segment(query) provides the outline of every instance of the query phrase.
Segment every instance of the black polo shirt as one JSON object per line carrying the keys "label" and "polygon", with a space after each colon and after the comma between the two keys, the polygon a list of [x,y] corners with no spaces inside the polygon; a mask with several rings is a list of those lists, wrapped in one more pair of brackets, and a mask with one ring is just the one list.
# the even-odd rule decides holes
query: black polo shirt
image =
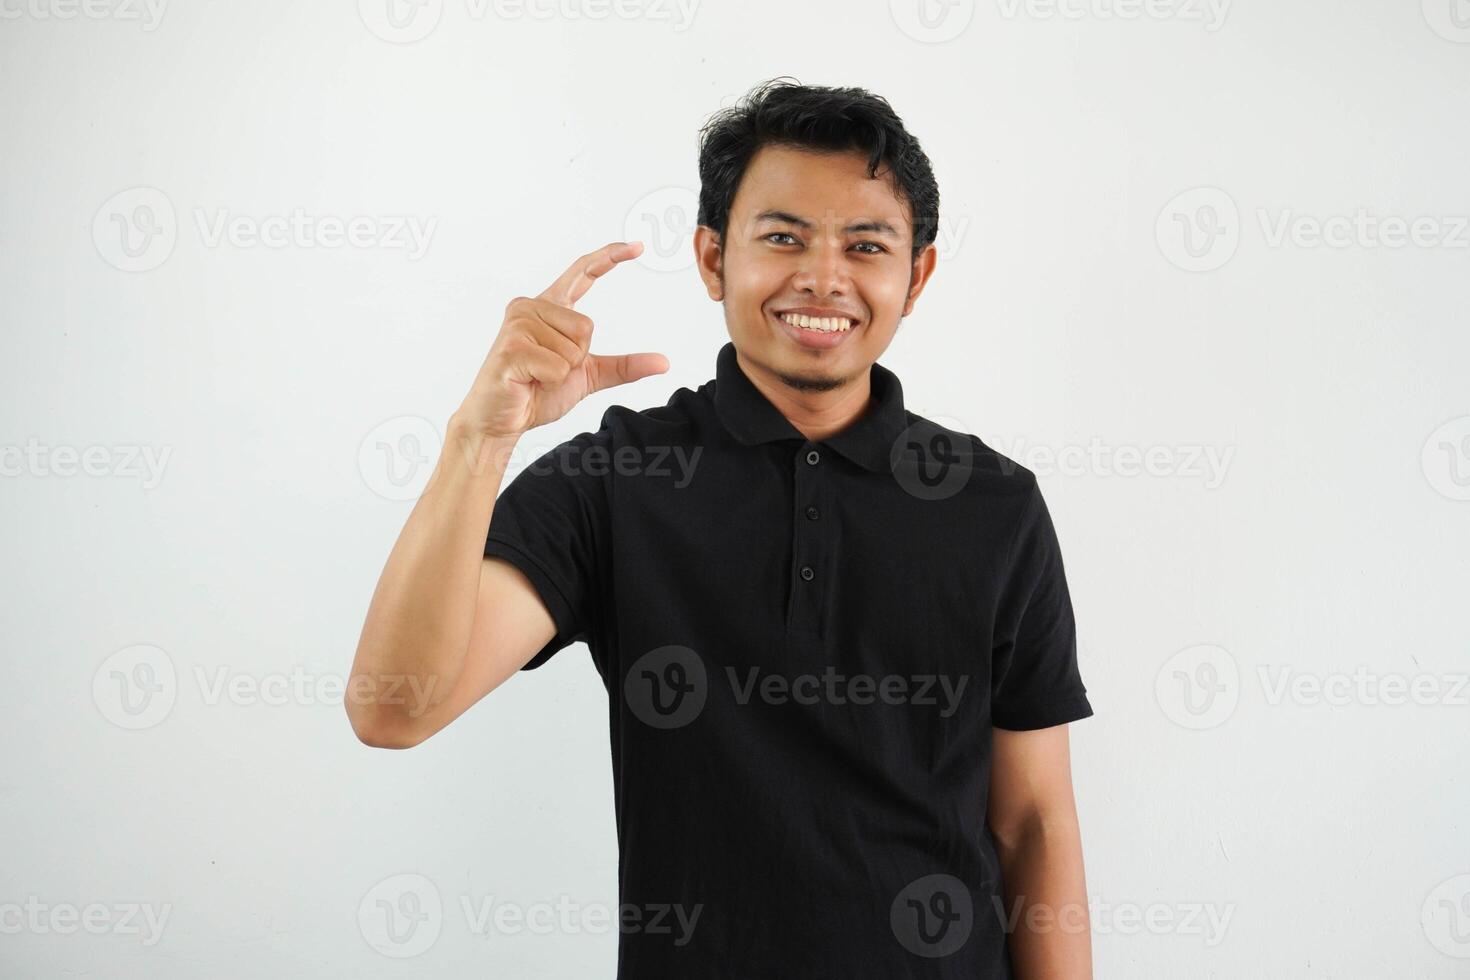
{"label": "black polo shirt", "polygon": [[729,342],[718,352],[716,378],[646,411],[607,408],[597,432],[583,432],[537,458],[504,487],[494,509],[484,553],[511,561],[533,582],[556,623],[557,635],[525,665],[531,670],[574,641],[585,641],[607,689],[619,860],[619,980],[1009,978],[1000,869],[985,821],[993,727],[1034,730],[1092,714],[1077,667],[1074,621],[1057,538],[1033,474],[980,442],[905,411],[899,379],[878,363],[870,369],[874,404],[846,430],[816,443],[805,439],[744,375]]}

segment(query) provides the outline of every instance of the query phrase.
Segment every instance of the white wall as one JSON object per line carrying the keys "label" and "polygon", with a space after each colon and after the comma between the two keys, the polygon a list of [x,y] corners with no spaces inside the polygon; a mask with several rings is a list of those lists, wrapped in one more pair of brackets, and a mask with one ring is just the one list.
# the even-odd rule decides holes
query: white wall
{"label": "white wall", "polygon": [[[346,674],[372,585],[410,506],[374,448],[379,439],[425,452],[462,395],[514,294],[539,290],[578,254],[620,237],[645,237],[651,249],[588,297],[601,351],[663,350],[670,373],[591,400],[525,442],[521,461],[595,423],[613,399],[642,408],[711,377],[724,323],[689,266],[699,124],[767,76],[867,87],[889,98],[935,160],[944,208],[940,271],[886,356],[915,410],[974,432],[1039,471],[1064,544],[1096,717],[1072,728],[1099,978],[1464,977],[1470,966],[1465,598],[1470,571],[1469,213],[1470,10],[1463,0],[1303,0],[1228,4],[1154,0],[1127,19],[1127,0],[948,0],[924,26],[914,0],[864,4],[625,0],[637,18],[582,16],[587,7],[430,0],[395,28],[385,3],[138,1],[0,0],[3,465],[0,837],[0,972],[7,976],[197,977],[611,976],[615,933],[477,931],[461,904],[614,906],[616,857],[601,684],[581,646],[507,685],[424,746],[397,754],[360,746],[329,689]],[[221,217],[251,224],[298,211],[310,220],[363,218],[389,245],[235,244],[211,236]],[[408,887],[439,895],[444,911],[394,959],[376,902]],[[1310,241],[1311,224],[1358,216],[1421,224],[1407,245],[1366,222],[1333,247]],[[214,685],[307,682],[277,705]],[[114,215],[147,223],[162,232],[126,255]],[[396,245],[394,218],[421,223],[423,254]],[[1112,454],[1152,448],[1150,472],[1126,476]],[[1422,703],[1394,703],[1394,683],[1416,685]]]}

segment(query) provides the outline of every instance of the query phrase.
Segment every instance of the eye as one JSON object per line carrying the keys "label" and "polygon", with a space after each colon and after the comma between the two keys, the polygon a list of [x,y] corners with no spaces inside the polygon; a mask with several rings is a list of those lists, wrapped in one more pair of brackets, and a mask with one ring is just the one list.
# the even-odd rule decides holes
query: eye
{"label": "eye", "polygon": [[[792,239],[792,243],[796,242],[793,235],[783,232],[774,232],[762,237],[766,240],[769,240],[779,236]],[[789,244],[787,243],[777,242],[773,244]]]}
{"label": "eye", "polygon": [[861,242],[854,246],[869,245],[873,246],[876,250],[875,252],[869,252],[864,254],[881,254],[888,251],[887,248],[876,242],[867,241],[869,242]]}

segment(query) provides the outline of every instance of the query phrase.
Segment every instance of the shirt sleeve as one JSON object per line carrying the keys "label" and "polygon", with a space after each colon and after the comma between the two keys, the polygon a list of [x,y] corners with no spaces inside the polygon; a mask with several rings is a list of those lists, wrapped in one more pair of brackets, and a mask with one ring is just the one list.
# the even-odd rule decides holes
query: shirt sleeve
{"label": "shirt sleeve", "polygon": [[1060,547],[1047,506],[1033,477],[1030,493],[1011,548],[1007,582],[1001,593],[992,658],[992,724],[1011,731],[1040,729],[1089,717],[1094,714],[1078,669],[1075,622]]}
{"label": "shirt sleeve", "polygon": [[571,643],[591,640],[599,622],[598,598],[609,525],[606,475],[609,469],[611,433],[604,418],[604,426],[595,433],[584,432],[544,453],[518,473],[496,498],[483,555],[504,559],[520,570],[534,586],[554,621],[557,633],[521,669],[535,669]]}

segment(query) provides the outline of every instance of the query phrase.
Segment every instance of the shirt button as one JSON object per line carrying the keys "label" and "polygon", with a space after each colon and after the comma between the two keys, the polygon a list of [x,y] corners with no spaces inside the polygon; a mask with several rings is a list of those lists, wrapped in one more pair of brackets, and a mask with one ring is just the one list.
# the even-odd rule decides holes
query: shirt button
{"label": "shirt button", "polygon": [[815,573],[811,566],[805,565],[800,568],[800,574],[803,580],[810,581],[814,578]]}
{"label": "shirt button", "polygon": [[806,517],[811,520],[817,520],[819,516],[819,510],[814,506],[810,506],[805,510]]}
{"label": "shirt button", "polygon": [[820,458],[819,453],[815,450],[810,450],[806,456],[806,461],[811,465],[816,465]]}

